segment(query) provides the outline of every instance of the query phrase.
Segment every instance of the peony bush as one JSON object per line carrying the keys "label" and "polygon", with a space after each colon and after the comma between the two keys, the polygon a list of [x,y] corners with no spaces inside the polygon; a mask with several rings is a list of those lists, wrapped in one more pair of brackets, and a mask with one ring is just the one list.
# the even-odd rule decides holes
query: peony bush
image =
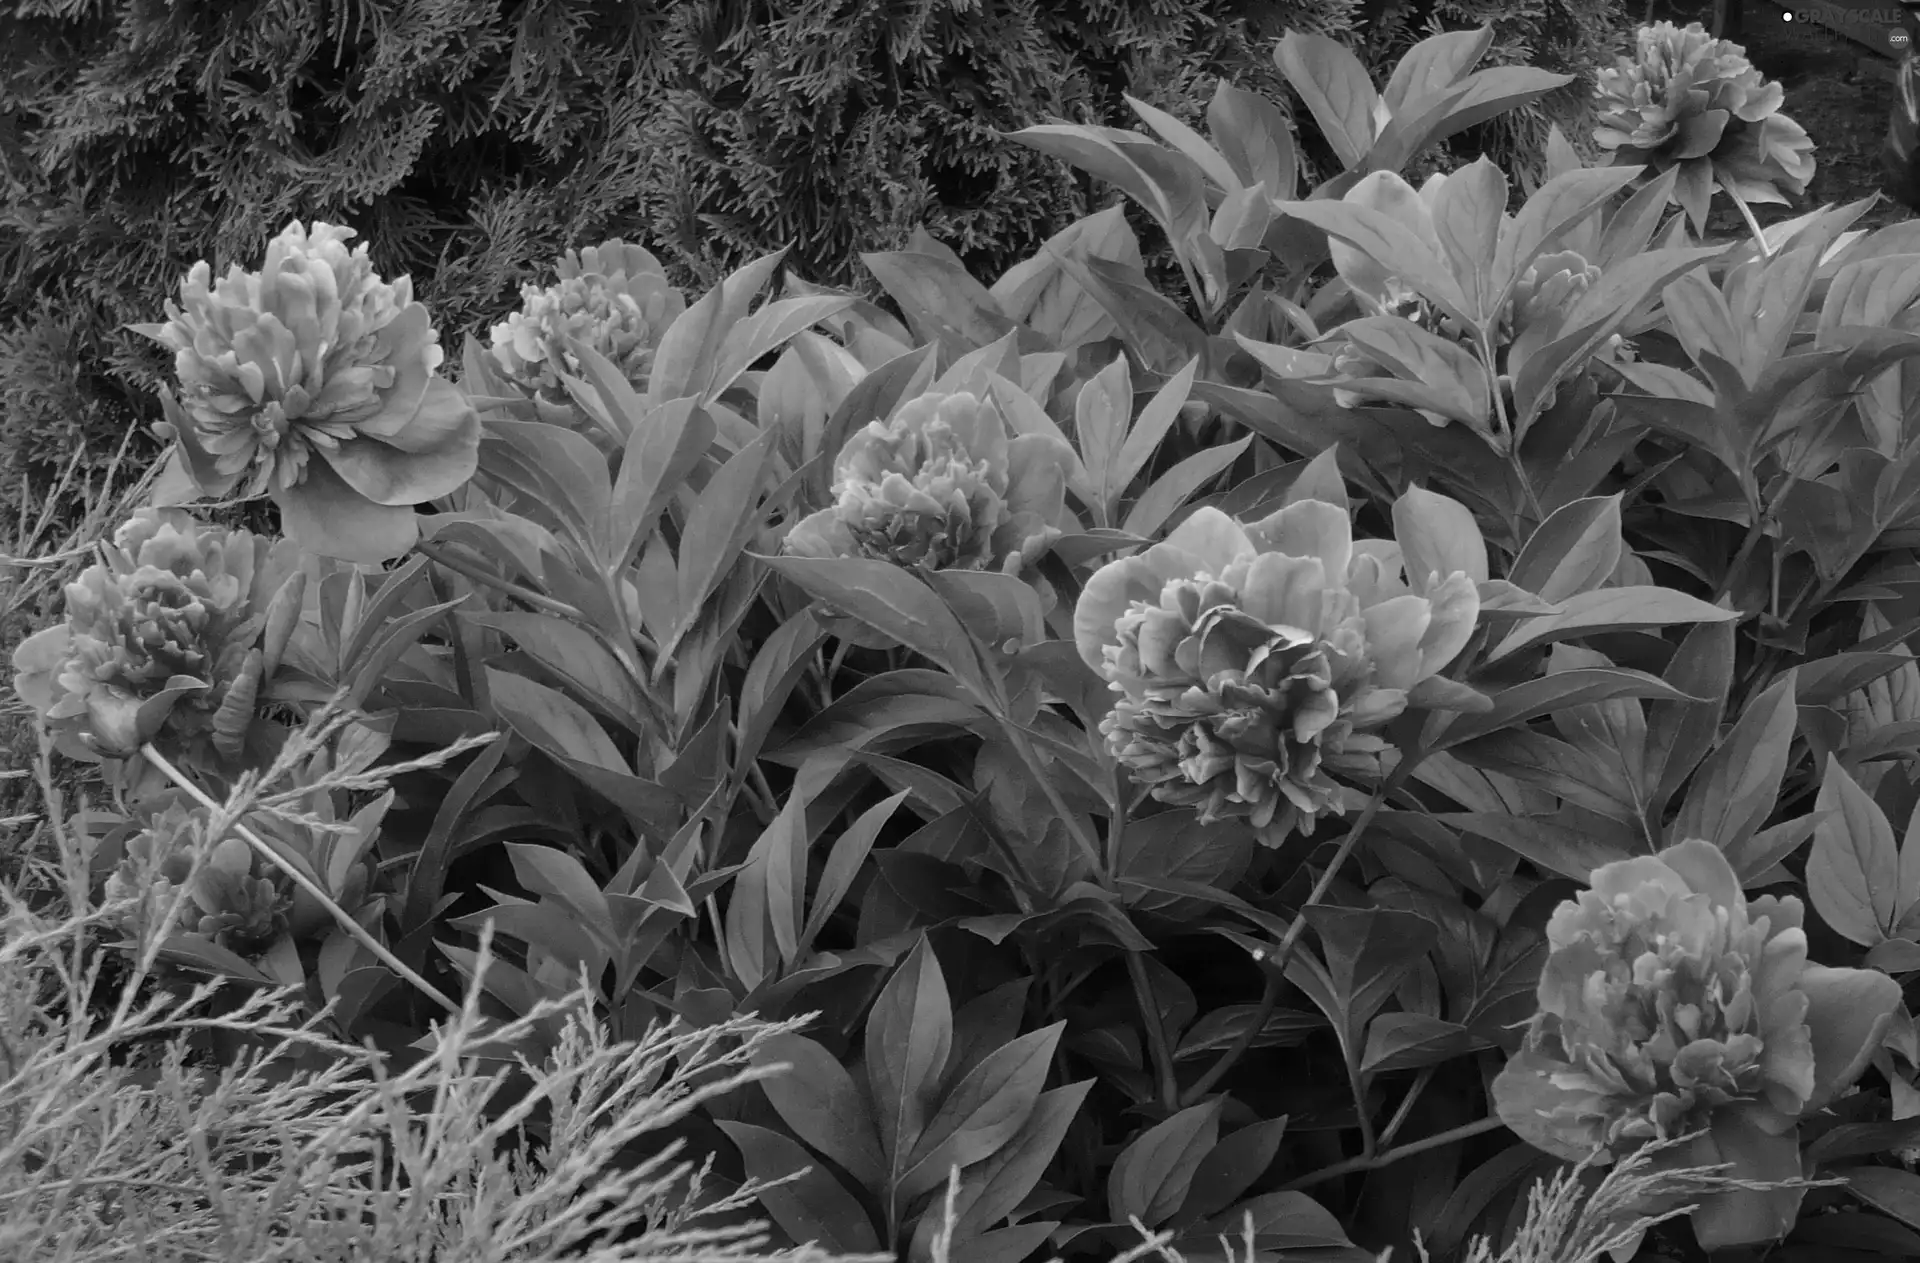
{"label": "peony bush", "polygon": [[[1288,34],[1274,56],[1342,173],[1303,189],[1295,124],[1279,104],[1223,83],[1199,131],[1136,101],[1143,132],[1045,122],[1012,140],[1069,160],[1139,203],[1173,248],[1184,290],[1158,293],[1119,208],[1096,212],[996,279],[926,234],[864,259],[893,306],[807,284],[770,255],[683,296],[644,248],[617,239],[574,251],[445,376],[432,318],[334,224],[291,225],[254,271],[196,266],[152,334],[176,351],[172,476],[69,587],[63,616],[15,653],[15,688],[53,752],[92,763],[67,833],[116,949],[185,996],[194,980],[283,990],[341,1047],[413,1065],[456,1008],[507,1078],[562,1060],[585,1008],[617,1039],[770,1023],[739,1096],[689,1098],[666,1140],[605,1158],[642,1174],[673,1152],[707,1172],[689,1208],[764,1214],[776,1245],[964,1263],[1119,1256],[1148,1235],[1173,1258],[1317,1263],[1399,1256],[1528,1260],[1913,1257],[1920,1046],[1904,988],[1920,966],[1920,780],[1913,717],[1920,441],[1900,401],[1919,342],[1906,226],[1858,231],[1865,204],[1811,209],[1732,243],[1696,237],[1713,186],[1743,206],[1799,192],[1812,158],[1739,50],[1661,25],[1600,89],[1602,167],[1550,136],[1544,186],[1520,197],[1485,159],[1411,185],[1402,171],[1438,140],[1563,84],[1526,67],[1481,68],[1486,31],[1434,34],[1382,86],[1312,37]],[[282,538],[216,525],[227,500],[274,501]],[[498,1101],[488,1125],[561,1129]]]}

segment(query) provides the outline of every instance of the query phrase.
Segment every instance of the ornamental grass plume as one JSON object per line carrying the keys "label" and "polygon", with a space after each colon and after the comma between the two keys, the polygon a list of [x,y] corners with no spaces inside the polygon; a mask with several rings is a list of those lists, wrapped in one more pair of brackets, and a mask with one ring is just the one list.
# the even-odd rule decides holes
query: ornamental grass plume
{"label": "ornamental grass plume", "polygon": [[[549,287],[522,286],[522,308],[491,329],[490,359],[505,380],[533,401],[543,422],[576,427],[579,420],[563,378],[583,372],[578,358],[568,345],[571,340],[585,344],[615,364],[636,391],[643,391],[661,335],[686,308],[684,296],[671,285],[659,260],[644,248],[613,239],[596,246],[566,253],[557,264],[557,282]],[[597,442],[606,443],[608,438],[597,427],[577,427]]]}
{"label": "ornamental grass plume", "polygon": [[1017,574],[1037,559],[1058,535],[1071,452],[1058,437],[1028,434],[1013,436],[994,401],[964,393],[920,395],[905,402],[889,421],[874,421],[848,439],[835,462],[834,504],[798,521],[783,541],[783,552],[800,557],[861,557],[928,569],[998,570]]}
{"label": "ornamental grass plume", "polygon": [[[1548,925],[1549,956],[1538,985],[1538,1008],[1520,1049],[1492,1084],[1498,1116],[1533,1146],[1569,1161],[1621,1159],[1646,1144],[1699,1133],[1678,1155],[1691,1166],[1721,1166],[1730,1178],[1775,1183],[1802,1178],[1798,1123],[1822,1109],[1864,1072],[1902,1000],[1900,985],[1879,970],[1825,967],[1808,961],[1802,902],[1793,896],[1746,899],[1726,857],[1710,842],[1690,838],[1660,853],[1607,864],[1592,873],[1591,888],[1559,906]],[[1691,1215],[1696,1235],[1706,1249],[1773,1241],[1793,1229],[1805,1186],[1729,1189],[1704,1196]]]}
{"label": "ornamental grass plume", "polygon": [[1614,165],[1646,165],[1653,174],[1675,165],[1679,170],[1673,197],[1686,211],[1696,232],[1703,232],[1713,188],[1717,183],[1740,205],[1787,202],[1783,189],[1802,194],[1814,173],[1813,143],[1801,126],[1779,110],[1785,95],[1780,83],[1767,81],[1747,58],[1743,46],[1711,37],[1697,21],[1684,28],[1661,22],[1639,28],[1635,56],[1619,58],[1616,67],[1601,70],[1596,80],[1597,144],[1613,153]]}
{"label": "ornamental grass plume", "polygon": [[208,497],[271,495],[281,509],[283,530],[309,551],[353,561],[380,562],[408,550],[419,536],[413,505],[452,493],[471,477],[477,462],[480,421],[463,394],[435,372],[444,357],[427,309],[413,299],[409,277],[387,284],[373,270],[366,244],[349,250],[350,229],[315,221],[310,231],[295,220],[270,243],[258,273],[234,266],[216,283],[206,260],[196,263],[181,284],[181,306],[166,303],[167,321],[130,327],[173,349],[181,398],[162,392],[167,435],[175,440],[180,479]]}
{"label": "ornamental grass plume", "polygon": [[100,560],[67,586],[65,620],[22,641],[13,655],[15,690],[37,713],[62,751],[79,758],[130,756],[148,741],[163,740],[175,751],[191,752],[204,742],[225,759],[238,759],[245,745],[259,689],[271,677],[299,618],[306,581],[292,548],[249,533],[199,522],[183,508],[141,508],[100,547]]}
{"label": "ornamental grass plume", "polygon": [[1244,815],[1269,845],[1278,845],[1295,826],[1309,833],[1317,815],[1347,810],[1352,796],[1332,776],[1377,776],[1385,743],[1374,731],[1407,709],[1411,692],[1458,656],[1473,633],[1479,613],[1478,583],[1487,580],[1485,545],[1468,509],[1444,496],[1414,489],[1395,506],[1396,541],[1354,540],[1345,506],[1305,499],[1246,525],[1211,507],[1197,509],[1161,543],[1105,565],[1089,579],[1074,613],[1075,638],[1082,657],[1120,696],[1101,725],[1110,751],[1157,800],[1195,808],[1203,822]]}

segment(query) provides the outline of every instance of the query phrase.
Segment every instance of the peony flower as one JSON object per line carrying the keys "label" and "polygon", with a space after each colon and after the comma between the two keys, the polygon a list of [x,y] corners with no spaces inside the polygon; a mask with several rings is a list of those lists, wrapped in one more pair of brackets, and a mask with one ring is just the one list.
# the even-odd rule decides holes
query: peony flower
{"label": "peony flower", "polygon": [[[579,252],[568,251],[557,264],[558,283],[544,289],[529,284],[522,287],[523,307],[492,329],[491,359],[505,379],[535,401],[543,421],[572,426],[577,418],[562,376],[581,374],[581,364],[567,345],[569,338],[586,344],[618,366],[635,390],[643,390],[661,334],[686,308],[684,297],[670,285],[661,263],[644,248],[615,239]],[[604,439],[594,427],[585,428],[591,438]]]}
{"label": "peony flower", "polygon": [[[1591,889],[1558,907],[1547,928],[1550,953],[1538,986],[1538,1009],[1522,1045],[1492,1085],[1499,1116],[1528,1143],[1563,1159],[1616,1159],[1646,1143],[1704,1132],[1678,1155],[1688,1165],[1731,1164],[1730,1175],[1761,1182],[1800,1178],[1798,1122],[1826,1106],[1864,1070],[1901,1001],[1901,986],[1876,970],[1833,968],[1808,963],[1802,902],[1794,897],[1745,899],[1730,864],[1714,844],[1693,838],[1659,853],[1608,864],[1592,873]],[[1693,1212],[1696,1234],[1706,1249],[1772,1240],[1792,1229],[1803,1189],[1713,1193]]]}
{"label": "peony flower", "polygon": [[226,759],[240,756],[260,687],[279,663],[303,600],[305,573],[294,566],[291,551],[244,531],[203,524],[179,507],[139,509],[101,549],[102,559],[67,586],[65,620],[22,641],[14,655],[16,693],[33,707],[69,754],[126,756],[153,739],[181,747],[205,738]]}
{"label": "peony flower", "polygon": [[1372,732],[1407,709],[1410,691],[1446,666],[1467,644],[1479,615],[1478,582],[1486,580],[1485,546],[1465,507],[1433,493],[1412,491],[1396,507],[1396,530],[1403,541],[1353,540],[1345,507],[1307,499],[1245,526],[1210,506],[1195,510],[1164,542],[1105,565],[1089,579],[1074,613],[1075,640],[1083,658],[1120,696],[1101,726],[1111,752],[1159,801],[1194,807],[1203,821],[1246,816],[1267,843],[1278,844],[1295,825],[1308,833],[1320,813],[1345,811],[1349,798],[1332,776],[1377,775],[1385,743]]}
{"label": "peony flower", "polygon": [[181,399],[163,394],[168,435],[176,440],[178,466],[203,495],[272,495],[282,510],[284,530],[312,551],[356,561],[382,561],[405,551],[418,538],[413,505],[449,494],[467,481],[476,467],[480,420],[461,393],[434,372],[444,358],[426,308],[413,300],[408,277],[387,285],[373,271],[365,244],[349,252],[353,230],[316,222],[310,232],[295,221],[270,243],[259,273],[233,266],[217,284],[206,261],[196,263],[181,285],[182,307],[166,304],[167,322],[131,327],[173,349]]}
{"label": "peony flower", "polygon": [[152,921],[166,910],[181,885],[187,888],[172,929],[204,935],[243,955],[258,955],[286,928],[286,904],[272,879],[255,875],[256,858],[249,845],[237,836],[219,840],[196,870],[191,851],[204,840],[208,820],[203,809],[175,802],[156,815],[145,829],[127,841],[126,855],[105,882],[105,901],[140,900],[117,919],[122,930],[132,936],[143,937]]}
{"label": "peony flower", "polygon": [[1680,170],[1674,196],[1701,232],[1715,183],[1746,203],[1785,203],[1782,187],[1801,194],[1814,174],[1813,142],[1796,122],[1779,111],[1785,95],[1780,84],[1766,81],[1748,60],[1743,46],[1710,37],[1698,22],[1681,28],[1664,21],[1639,29],[1636,55],[1600,72],[1595,83],[1599,120],[1594,139],[1612,154],[1615,165],[1645,165],[1657,172],[1676,165]]}
{"label": "peony flower", "polygon": [[1038,558],[1059,532],[1055,524],[1064,508],[1065,471],[1072,454],[1057,437],[1027,434],[1012,437],[996,403],[967,393],[922,395],[904,403],[889,422],[874,421],[848,439],[835,464],[834,504],[798,522],[783,541],[784,552],[805,557],[864,557],[931,569],[998,569],[1015,574]]}

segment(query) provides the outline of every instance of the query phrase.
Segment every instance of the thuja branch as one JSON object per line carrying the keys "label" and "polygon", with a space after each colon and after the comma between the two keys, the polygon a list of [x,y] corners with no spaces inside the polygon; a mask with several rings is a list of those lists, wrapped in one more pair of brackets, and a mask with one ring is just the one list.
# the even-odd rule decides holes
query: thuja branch
{"label": "thuja branch", "polygon": [[[250,829],[236,821],[228,828],[259,855],[288,877],[332,916],[345,932],[367,949],[384,964],[430,999],[455,1014],[461,1013],[461,1006],[404,963],[362,926],[292,861]],[[153,766],[217,820],[222,810],[221,805],[197,786],[151,745],[147,743],[140,751]]]}

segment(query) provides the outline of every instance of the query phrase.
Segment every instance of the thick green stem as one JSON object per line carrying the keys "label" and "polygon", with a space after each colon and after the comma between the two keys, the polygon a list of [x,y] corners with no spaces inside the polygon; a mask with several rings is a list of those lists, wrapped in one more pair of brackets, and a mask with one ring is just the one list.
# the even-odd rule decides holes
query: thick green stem
{"label": "thick green stem", "polygon": [[1378,1169],[1416,1155],[1504,1128],[1506,1124],[1498,1117],[1481,1119],[1375,1155],[1358,1157],[1334,1164],[1294,1180],[1284,1186],[1284,1191],[1294,1191],[1332,1180],[1353,1173]]}
{"label": "thick green stem", "polygon": [[1202,1100],[1249,1050],[1270,1019],[1279,999],[1282,978],[1307,924],[1306,910],[1319,904],[1388,796],[1410,775],[1422,752],[1407,754],[1382,783],[1340,843],[1334,857],[1299,910],[1271,959],[1263,962],[1269,966],[1261,999],[1252,1019],[1217,1060],[1184,1095],[1183,1103],[1190,1105]]}
{"label": "thick green stem", "polygon": [[1127,969],[1147,1037],[1148,1050],[1155,1072],[1159,1099],[1163,1109],[1170,1114],[1179,1107],[1180,1097],[1171,1048],[1168,1040],[1165,1021],[1153,994],[1142,953],[1126,952]]}

